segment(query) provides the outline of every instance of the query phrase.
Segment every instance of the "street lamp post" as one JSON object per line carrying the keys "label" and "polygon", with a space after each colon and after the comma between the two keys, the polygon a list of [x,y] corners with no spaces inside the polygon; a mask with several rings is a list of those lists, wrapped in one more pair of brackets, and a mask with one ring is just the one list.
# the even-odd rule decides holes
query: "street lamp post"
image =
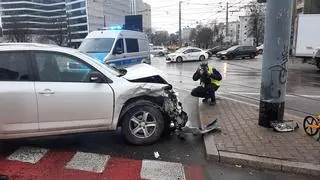
{"label": "street lamp post", "polygon": [[263,58],[261,87],[260,104],[259,125],[265,127],[270,127],[272,121],[282,122],[284,115],[285,97],[286,93],[287,71],[287,64],[289,57],[290,36],[292,20],[291,22],[292,14],[292,0],[268,0],[267,4],[266,21]]}

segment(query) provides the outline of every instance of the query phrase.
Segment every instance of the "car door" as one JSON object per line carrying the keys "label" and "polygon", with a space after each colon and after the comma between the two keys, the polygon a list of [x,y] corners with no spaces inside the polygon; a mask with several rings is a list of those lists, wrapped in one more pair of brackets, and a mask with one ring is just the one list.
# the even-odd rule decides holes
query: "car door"
{"label": "car door", "polygon": [[[33,54],[34,66],[36,66],[38,78],[35,84],[35,90],[37,94],[38,104],[38,109],[39,125],[40,131],[62,131],[80,129],[84,130],[90,128],[97,128],[108,127],[112,122],[114,97],[112,88],[106,83],[98,83],[90,82],[89,73],[97,70],[77,57],[57,52],[34,52]],[[76,66],[70,66],[70,64],[79,64]]]}
{"label": "car door", "polygon": [[192,60],[192,49],[188,49],[184,51],[183,54],[183,59],[184,61],[188,61]]}
{"label": "car door", "polygon": [[122,61],[126,58],[126,55],[124,47],[124,42],[123,38],[121,38],[117,40],[113,49],[111,53],[112,53],[112,57],[110,61],[107,62],[111,64],[110,65],[120,66],[122,65]]}
{"label": "car door", "polygon": [[245,51],[244,46],[242,46],[238,47],[235,51],[236,58],[237,57],[243,57],[245,55]]}
{"label": "car door", "polygon": [[138,39],[134,38],[125,38],[125,44],[126,54],[126,58],[122,62],[121,66],[124,67],[128,67],[128,66],[140,63],[143,59],[140,56],[140,51],[139,46]]}
{"label": "car door", "polygon": [[27,52],[19,51],[13,51],[9,52],[0,52],[0,134],[5,134],[10,135],[14,134],[17,136],[21,135],[21,137],[23,133],[33,133],[38,131],[39,127],[37,115],[37,104],[32,73],[30,60]]}
{"label": "car door", "polygon": [[192,49],[192,60],[199,60],[201,54],[201,50],[199,49]]}

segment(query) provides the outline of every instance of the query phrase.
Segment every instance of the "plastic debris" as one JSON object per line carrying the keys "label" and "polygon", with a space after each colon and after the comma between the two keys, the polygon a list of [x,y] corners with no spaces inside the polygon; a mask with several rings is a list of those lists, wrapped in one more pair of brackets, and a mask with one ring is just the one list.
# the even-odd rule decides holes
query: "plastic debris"
{"label": "plastic debris", "polygon": [[160,156],[159,152],[154,152],[154,155],[157,160]]}
{"label": "plastic debris", "polygon": [[237,168],[242,168],[242,166],[240,165],[236,165]]}
{"label": "plastic debris", "polygon": [[279,132],[291,132],[299,128],[298,124],[293,122],[292,120],[288,121],[278,122],[276,121],[271,123],[272,128],[273,126],[274,131]]}

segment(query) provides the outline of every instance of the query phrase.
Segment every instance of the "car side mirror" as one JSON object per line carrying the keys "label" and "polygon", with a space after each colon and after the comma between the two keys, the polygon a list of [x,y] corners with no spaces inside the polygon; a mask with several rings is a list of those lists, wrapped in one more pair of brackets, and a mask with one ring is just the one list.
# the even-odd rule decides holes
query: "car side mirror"
{"label": "car side mirror", "polygon": [[117,48],[113,51],[113,55],[118,55],[123,54],[123,50],[122,52],[121,48]]}
{"label": "car side mirror", "polygon": [[89,80],[90,82],[99,83],[104,83],[106,82],[105,77],[102,73],[95,71],[94,71],[90,73],[89,76]]}

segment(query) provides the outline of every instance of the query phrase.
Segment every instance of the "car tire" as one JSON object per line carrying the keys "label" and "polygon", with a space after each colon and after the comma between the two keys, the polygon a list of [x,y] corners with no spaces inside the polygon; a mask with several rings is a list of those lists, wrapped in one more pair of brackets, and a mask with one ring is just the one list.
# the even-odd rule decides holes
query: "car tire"
{"label": "car tire", "polygon": [[162,57],[165,55],[163,52],[159,52],[158,55]]}
{"label": "car tire", "polygon": [[258,52],[258,54],[263,54],[263,50],[261,48]]}
{"label": "car tire", "polygon": [[250,57],[250,59],[254,59],[256,55],[254,54],[252,54],[248,57]]}
{"label": "car tire", "polygon": [[205,60],[205,56],[203,55],[202,54],[199,58],[199,61],[204,61]]}
{"label": "car tire", "polygon": [[165,123],[163,115],[157,107],[157,106],[152,103],[148,101],[141,101],[141,103],[138,103],[130,108],[124,115],[122,119],[122,132],[125,139],[128,142],[135,145],[140,145],[151,144],[157,141],[161,136],[164,130]]}
{"label": "car tire", "polygon": [[228,55],[227,58],[229,60],[231,60],[235,58],[233,55]]}
{"label": "car tire", "polygon": [[221,57],[220,60],[224,60],[224,57]]}
{"label": "car tire", "polygon": [[179,56],[179,57],[176,58],[176,62],[181,63],[183,62],[183,58]]}

